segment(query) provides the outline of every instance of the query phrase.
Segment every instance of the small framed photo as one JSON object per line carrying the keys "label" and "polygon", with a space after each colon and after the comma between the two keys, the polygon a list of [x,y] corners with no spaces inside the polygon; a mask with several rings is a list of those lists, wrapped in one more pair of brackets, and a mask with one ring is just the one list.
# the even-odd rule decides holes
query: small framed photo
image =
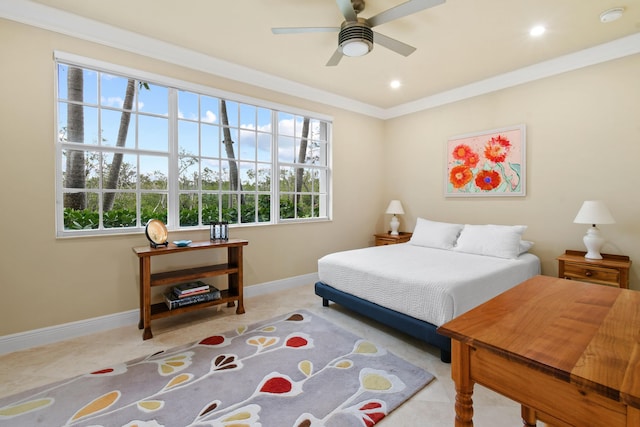
{"label": "small framed photo", "polygon": [[448,139],[446,149],[446,158],[445,197],[507,196],[526,196],[526,128],[524,124],[519,125],[456,136]]}

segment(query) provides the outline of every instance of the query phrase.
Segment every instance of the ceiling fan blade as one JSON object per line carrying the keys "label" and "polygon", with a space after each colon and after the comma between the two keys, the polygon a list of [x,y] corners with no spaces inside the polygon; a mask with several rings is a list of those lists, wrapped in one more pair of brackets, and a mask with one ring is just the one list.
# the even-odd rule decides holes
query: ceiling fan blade
{"label": "ceiling fan blade", "polygon": [[334,53],[326,64],[326,66],[337,66],[340,61],[343,55],[339,47]]}
{"label": "ceiling fan blade", "polygon": [[428,8],[436,6],[445,2],[445,0],[410,0],[406,2],[382,12],[366,20],[371,27],[374,27],[412,14]]}
{"label": "ceiling fan blade", "polygon": [[340,31],[340,27],[276,27],[271,29],[273,34],[283,34],[302,33],[325,32],[336,32]]}
{"label": "ceiling fan blade", "polygon": [[416,50],[416,48],[407,44],[374,31],[374,43],[378,44],[395,52],[404,56],[408,56]]}
{"label": "ceiling fan blade", "polygon": [[356,12],[355,12],[351,3],[351,0],[336,0],[336,2],[338,6],[346,20],[347,21],[351,22],[352,21],[357,21],[357,17]]}

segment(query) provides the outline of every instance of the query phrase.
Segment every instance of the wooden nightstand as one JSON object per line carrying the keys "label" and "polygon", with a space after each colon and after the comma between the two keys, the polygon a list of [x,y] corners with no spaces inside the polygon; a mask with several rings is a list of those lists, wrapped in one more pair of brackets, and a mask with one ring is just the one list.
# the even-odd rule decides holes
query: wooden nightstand
{"label": "wooden nightstand", "polygon": [[557,258],[559,265],[558,277],[563,278],[629,289],[629,271],[631,262],[628,256],[620,255],[602,254],[603,260],[594,260],[583,258],[586,252],[580,251],[568,250],[562,255]]}
{"label": "wooden nightstand", "polygon": [[412,236],[412,232],[399,232],[399,235],[394,236],[389,233],[375,234],[375,245],[377,246],[404,243],[408,242]]}

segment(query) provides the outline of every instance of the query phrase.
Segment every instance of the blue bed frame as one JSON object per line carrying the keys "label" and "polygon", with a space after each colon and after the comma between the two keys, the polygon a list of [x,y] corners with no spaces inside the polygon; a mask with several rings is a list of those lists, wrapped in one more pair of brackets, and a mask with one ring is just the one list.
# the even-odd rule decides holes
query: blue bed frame
{"label": "blue bed frame", "polygon": [[332,301],[345,307],[353,311],[377,321],[439,348],[441,353],[440,357],[443,362],[450,363],[451,359],[451,339],[441,335],[436,332],[437,326],[390,309],[338,290],[320,281],[315,283],[315,293],[322,298],[324,307],[329,306],[329,301]]}

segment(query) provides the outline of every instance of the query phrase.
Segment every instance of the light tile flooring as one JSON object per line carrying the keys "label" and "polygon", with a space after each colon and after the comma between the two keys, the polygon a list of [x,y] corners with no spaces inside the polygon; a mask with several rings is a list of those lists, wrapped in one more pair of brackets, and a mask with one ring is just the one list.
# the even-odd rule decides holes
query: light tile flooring
{"label": "light tile flooring", "polygon": [[[314,294],[313,284],[281,292],[245,299],[246,314],[238,316],[233,308],[217,307],[154,321],[152,325],[153,339],[143,341],[136,326],[123,327],[61,342],[16,352],[0,356],[0,397],[8,395],[124,361],[197,340],[215,333],[231,330],[240,325],[265,320],[278,315],[304,308],[325,318],[362,337],[372,341],[434,374],[436,379],[378,424],[382,427],[388,426],[401,427],[441,427],[454,425],[454,411],[455,391],[450,375],[450,365],[442,363],[439,358],[439,351],[434,348],[351,312],[333,303],[328,308],[322,307],[321,299]],[[474,426],[479,427],[488,426],[495,427],[521,425],[519,405],[477,385],[474,394]]]}

